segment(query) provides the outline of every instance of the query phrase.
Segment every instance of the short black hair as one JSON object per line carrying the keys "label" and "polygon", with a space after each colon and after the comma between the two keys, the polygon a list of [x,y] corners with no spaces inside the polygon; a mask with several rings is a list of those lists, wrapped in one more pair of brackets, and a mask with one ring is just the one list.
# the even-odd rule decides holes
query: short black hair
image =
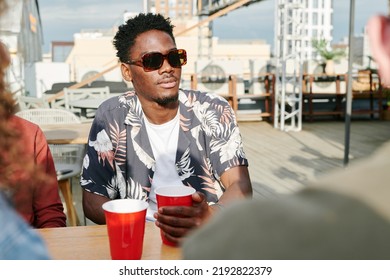
{"label": "short black hair", "polygon": [[125,63],[129,60],[130,56],[130,50],[133,46],[135,44],[135,40],[137,36],[145,32],[152,30],[159,30],[167,33],[173,40],[175,42],[173,31],[174,26],[171,23],[170,18],[165,18],[160,14],[146,13],[141,13],[136,16],[127,20],[125,24],[120,25],[118,30],[114,38],[113,43],[117,51],[116,55],[121,62]]}

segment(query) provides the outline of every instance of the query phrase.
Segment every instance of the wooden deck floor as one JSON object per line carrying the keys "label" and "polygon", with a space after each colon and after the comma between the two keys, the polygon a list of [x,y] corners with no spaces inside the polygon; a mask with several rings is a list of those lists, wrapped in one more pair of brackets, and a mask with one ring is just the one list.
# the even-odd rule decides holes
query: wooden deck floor
{"label": "wooden deck floor", "polygon": [[[317,175],[335,168],[344,168],[344,149],[345,129],[344,122],[332,121],[323,122],[303,123],[303,129],[299,132],[283,132],[277,129],[273,128],[272,124],[265,122],[240,122],[239,126],[243,139],[245,151],[249,161],[249,169],[254,191],[254,197],[261,198],[271,197],[280,194],[288,194],[299,190],[305,181],[314,179]],[[370,154],[383,143],[390,139],[390,121],[384,121],[360,120],[351,122],[349,164],[358,159]]]}
{"label": "wooden deck floor", "polygon": [[[343,168],[344,152],[344,139],[345,127],[343,122],[333,121],[321,121],[310,123],[303,123],[303,130],[299,132],[283,132],[274,128],[269,122],[238,122],[243,139],[245,151],[249,161],[249,169],[255,198],[265,198],[272,197],[282,194],[290,194],[300,189],[303,183],[307,180],[314,179],[317,175],[335,168]],[[390,121],[352,121],[351,125],[350,150],[350,163],[371,153],[383,143],[390,139]],[[79,187],[79,178],[74,178],[73,183],[73,194],[78,214],[82,221],[83,217],[81,202],[81,187]],[[88,220],[86,224],[94,224]]]}

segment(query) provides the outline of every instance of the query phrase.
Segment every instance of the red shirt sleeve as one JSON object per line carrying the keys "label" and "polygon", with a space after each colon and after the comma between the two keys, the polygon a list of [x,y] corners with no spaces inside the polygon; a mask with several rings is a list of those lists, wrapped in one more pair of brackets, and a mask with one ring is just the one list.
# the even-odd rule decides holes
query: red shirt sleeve
{"label": "red shirt sleeve", "polygon": [[32,226],[37,228],[54,227],[66,227],[66,219],[62,202],[60,197],[56,173],[53,158],[46,139],[41,129],[36,125],[21,118],[15,117],[13,122],[18,124],[16,128],[21,131],[20,141],[25,147],[25,152],[31,154],[36,164],[41,166],[48,176],[45,184],[26,186],[17,190],[14,198],[16,208],[19,212]]}

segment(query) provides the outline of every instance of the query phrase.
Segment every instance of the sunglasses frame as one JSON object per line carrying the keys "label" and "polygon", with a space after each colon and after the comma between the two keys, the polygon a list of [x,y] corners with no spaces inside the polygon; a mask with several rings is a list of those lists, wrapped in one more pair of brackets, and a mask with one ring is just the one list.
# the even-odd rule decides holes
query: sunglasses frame
{"label": "sunglasses frame", "polygon": [[[170,66],[174,68],[180,68],[187,63],[187,55],[186,50],[182,49],[173,49],[175,50],[170,50],[167,54],[163,54],[159,52],[149,52],[142,55],[140,59],[132,60],[127,61],[126,64],[135,65],[142,67],[145,72],[149,72],[157,70],[161,68],[165,60],[167,60]],[[144,66],[144,60],[145,56],[149,56],[154,54],[158,54],[162,56],[162,60],[160,65],[156,68],[152,68]],[[179,65],[181,66],[175,66],[171,64],[169,57],[168,56],[175,52],[180,56],[178,57],[184,56],[184,61]],[[182,61],[181,57],[179,61]]]}

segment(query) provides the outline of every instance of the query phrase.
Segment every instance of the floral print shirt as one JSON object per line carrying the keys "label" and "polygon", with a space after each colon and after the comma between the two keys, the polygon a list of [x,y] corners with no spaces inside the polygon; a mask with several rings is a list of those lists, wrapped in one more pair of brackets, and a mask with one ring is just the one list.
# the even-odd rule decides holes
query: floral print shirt
{"label": "floral print shirt", "polygon": [[[155,168],[155,161],[144,122],[142,106],[134,91],[130,91],[120,96],[108,99],[97,110],[90,132],[87,152],[84,160],[80,183],[85,190],[113,199],[122,198],[130,198],[147,200],[153,179]],[[239,166],[247,166],[248,164],[243,148],[242,140],[233,110],[225,99],[217,95],[190,90],[179,90],[179,101],[180,125],[176,161],[176,169],[180,178],[185,186],[190,186],[205,194],[209,203],[217,202],[225,189],[220,180],[221,174],[232,167]]]}

